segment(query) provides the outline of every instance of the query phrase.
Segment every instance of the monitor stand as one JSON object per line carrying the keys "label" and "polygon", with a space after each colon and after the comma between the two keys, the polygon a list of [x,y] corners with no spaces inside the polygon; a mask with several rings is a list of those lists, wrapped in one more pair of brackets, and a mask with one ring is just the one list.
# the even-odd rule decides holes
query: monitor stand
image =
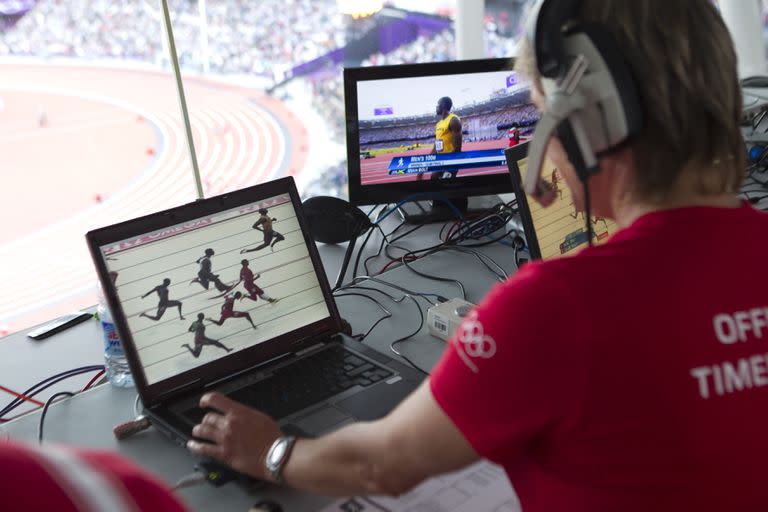
{"label": "monitor stand", "polygon": [[[403,220],[409,224],[427,224],[457,220],[454,209],[448,206],[444,200],[425,200],[405,203],[398,208],[398,212]],[[483,213],[502,202],[498,195],[490,195],[468,198],[455,198],[447,200],[465,217]]]}

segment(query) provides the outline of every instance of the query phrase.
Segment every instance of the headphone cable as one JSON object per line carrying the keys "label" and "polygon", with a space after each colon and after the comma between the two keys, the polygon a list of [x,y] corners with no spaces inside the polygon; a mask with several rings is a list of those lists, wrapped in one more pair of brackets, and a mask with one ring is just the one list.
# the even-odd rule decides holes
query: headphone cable
{"label": "headphone cable", "polygon": [[588,246],[592,247],[593,245],[591,223],[591,201],[588,183],[588,177],[584,177],[582,180],[584,191],[585,215],[585,223],[586,231],[588,239]]}

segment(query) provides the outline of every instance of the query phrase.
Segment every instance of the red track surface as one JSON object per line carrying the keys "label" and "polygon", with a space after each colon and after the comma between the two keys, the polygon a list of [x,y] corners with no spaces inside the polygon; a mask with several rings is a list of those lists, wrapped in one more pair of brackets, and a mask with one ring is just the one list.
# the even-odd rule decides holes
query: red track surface
{"label": "red track surface", "polygon": [[[94,304],[95,273],[83,238],[87,230],[195,200],[196,194],[174,84],[170,73],[29,65],[1,65],[0,95],[6,108],[0,112],[0,152],[3,156],[3,185],[0,189],[0,213],[5,220],[0,242],[0,283],[0,328],[12,332],[71,310]],[[200,79],[188,79],[185,83],[199,165],[207,196],[251,185],[302,169],[308,144],[306,128],[278,101],[256,90],[228,86]],[[37,126],[37,107],[42,103],[48,118],[48,127]]]}
{"label": "red track surface", "polygon": [[[371,159],[361,160],[361,185],[381,184],[397,182],[414,181],[417,175],[389,175],[387,169],[392,159],[407,156],[428,154],[431,150],[431,147],[404,152],[381,155]],[[508,143],[506,139],[465,143],[462,147],[463,151],[481,150],[486,149],[506,148]],[[458,171],[458,177],[474,176],[502,172],[507,172],[507,169],[492,168],[482,168]]]}

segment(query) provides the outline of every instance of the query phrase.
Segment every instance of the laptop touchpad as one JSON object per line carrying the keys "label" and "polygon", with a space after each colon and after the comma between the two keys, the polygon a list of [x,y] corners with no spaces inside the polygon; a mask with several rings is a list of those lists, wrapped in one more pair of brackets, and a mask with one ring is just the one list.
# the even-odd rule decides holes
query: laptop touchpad
{"label": "laptop touchpad", "polygon": [[291,421],[290,424],[285,426],[286,431],[293,427],[297,428],[303,432],[312,436],[317,436],[336,429],[345,424],[353,422],[355,419],[345,412],[334,407],[327,407],[303,417],[296,421]]}
{"label": "laptop touchpad", "polygon": [[336,406],[350,413],[359,421],[372,421],[383,417],[396,407],[405,397],[413,391],[417,385],[411,382],[405,380],[401,380],[392,384],[384,385],[377,385],[367,389],[366,391],[352,396],[337,403]]}

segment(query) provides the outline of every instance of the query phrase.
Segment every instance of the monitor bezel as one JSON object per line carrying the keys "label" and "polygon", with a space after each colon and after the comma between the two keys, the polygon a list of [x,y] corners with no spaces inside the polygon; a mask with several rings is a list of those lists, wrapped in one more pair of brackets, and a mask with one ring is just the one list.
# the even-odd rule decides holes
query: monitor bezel
{"label": "monitor bezel", "polygon": [[526,142],[505,150],[506,159],[509,172],[509,176],[515,196],[528,249],[531,259],[541,259],[541,252],[539,242],[537,237],[532,215],[528,201],[528,197],[523,187],[522,180],[522,175],[518,163],[521,160],[527,158],[528,151],[530,142]]}
{"label": "monitor bezel", "polygon": [[358,118],[359,120],[357,86],[359,82],[367,81],[428,76],[470,74],[487,72],[514,71],[515,58],[493,58],[484,59],[414,64],[351,68],[344,68],[344,83],[349,201],[355,205],[383,204],[401,201],[407,197],[418,194],[420,198],[436,197],[457,198],[505,193],[513,192],[513,187],[506,172],[491,175],[471,177],[454,180],[437,180],[410,181],[399,184],[362,185]]}
{"label": "monitor bezel", "polygon": [[[86,236],[90,252],[118,333],[124,343],[125,353],[138,391],[145,406],[149,407],[172,396],[204,388],[206,384],[224,379],[282,355],[302,350],[318,342],[319,337],[327,333],[336,333],[341,331],[341,320],[315,243],[311,238],[293,177],[287,177],[270,182],[209,198],[88,232]],[[329,313],[327,317],[269,340],[220,358],[174,376],[149,384],[115,287],[111,282],[101,247],[169,227],[285,194],[289,194],[311,261],[316,273]]]}

